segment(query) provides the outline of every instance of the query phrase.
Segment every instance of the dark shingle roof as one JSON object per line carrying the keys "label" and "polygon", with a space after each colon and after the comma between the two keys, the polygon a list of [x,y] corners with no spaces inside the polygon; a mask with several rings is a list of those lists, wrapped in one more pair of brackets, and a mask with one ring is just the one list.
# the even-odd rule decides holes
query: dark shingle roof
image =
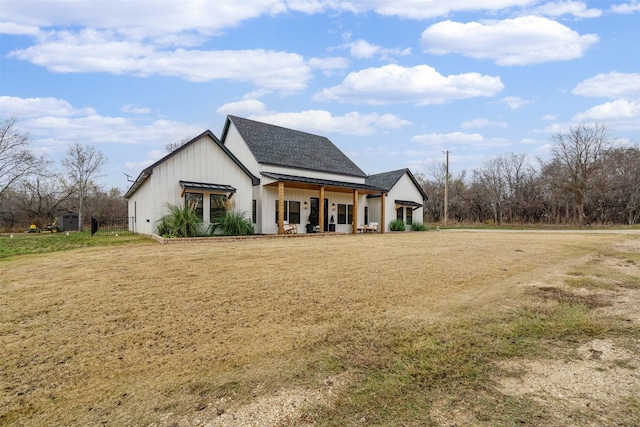
{"label": "dark shingle roof", "polygon": [[360,177],[368,176],[326,137],[311,134],[282,127],[229,115],[228,118],[235,126],[244,140],[257,161],[262,164],[291,167],[301,169],[327,172]]}
{"label": "dark shingle roof", "polygon": [[402,170],[391,171],[383,173],[367,176],[366,183],[370,185],[376,186],[383,189],[388,192],[398,181],[406,172],[409,169],[400,169]]}
{"label": "dark shingle roof", "polygon": [[424,200],[428,199],[426,194],[413,175],[408,168],[402,169],[368,176],[365,182],[369,185],[381,188],[388,192],[392,189],[395,184],[400,180],[405,173],[408,173],[414,184],[422,195]]}

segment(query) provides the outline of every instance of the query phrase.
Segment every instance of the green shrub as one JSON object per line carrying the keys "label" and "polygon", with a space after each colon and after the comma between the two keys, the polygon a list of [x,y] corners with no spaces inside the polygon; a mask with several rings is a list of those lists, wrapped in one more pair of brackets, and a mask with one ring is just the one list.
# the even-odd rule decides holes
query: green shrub
{"label": "green shrub", "polygon": [[236,236],[249,235],[254,234],[254,229],[250,219],[247,218],[244,213],[238,212],[239,211],[228,210],[222,215],[213,219],[209,229],[209,234],[212,235]]}
{"label": "green shrub", "polygon": [[200,228],[202,220],[196,213],[196,203],[190,203],[183,207],[175,205],[168,205],[169,213],[160,219],[157,229],[158,234],[164,237],[178,238],[179,237],[194,237],[200,235]]}
{"label": "green shrub", "polygon": [[425,231],[427,230],[427,226],[422,223],[413,223],[411,227],[412,229],[412,231]]}
{"label": "green shrub", "polygon": [[390,223],[390,230],[393,231],[405,231],[405,225],[403,221],[401,220],[395,220]]}

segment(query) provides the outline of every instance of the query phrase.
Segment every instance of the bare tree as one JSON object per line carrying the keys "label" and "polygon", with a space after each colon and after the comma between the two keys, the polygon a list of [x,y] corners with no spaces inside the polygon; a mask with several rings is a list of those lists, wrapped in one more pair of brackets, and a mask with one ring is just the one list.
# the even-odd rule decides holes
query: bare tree
{"label": "bare tree", "polygon": [[34,155],[28,148],[30,141],[27,135],[19,133],[15,128],[16,122],[16,118],[10,118],[0,124],[0,198],[2,198],[3,194],[21,179],[28,176],[36,173],[42,170],[46,164],[45,158]]}
{"label": "bare tree", "polygon": [[607,151],[602,172],[605,184],[597,197],[602,210],[601,214],[604,222],[626,223],[632,225],[640,222],[640,146],[617,147]]}
{"label": "bare tree", "polygon": [[76,143],[68,147],[66,157],[61,161],[71,178],[72,184],[78,194],[78,209],[79,231],[83,230],[83,216],[84,204],[88,195],[89,190],[94,186],[93,180],[101,175],[102,168],[106,165],[107,159],[102,152],[91,146],[84,146]]}
{"label": "bare tree", "polygon": [[429,169],[429,172],[432,179],[424,181],[421,186],[425,192],[429,197],[425,207],[425,214],[429,214],[435,223],[440,221],[444,214],[444,192],[446,176],[446,167],[445,163],[433,163]]}
{"label": "bare tree", "polygon": [[595,180],[601,168],[603,156],[612,145],[606,126],[602,124],[588,125],[582,124],[571,128],[567,133],[558,132],[551,137],[554,144],[552,151],[555,160],[561,167],[564,173],[566,189],[573,194],[578,224],[585,225],[585,203],[589,197],[592,190],[596,185]]}
{"label": "bare tree", "polygon": [[20,203],[22,215],[28,218],[30,223],[36,224],[38,227],[42,227],[52,222],[57,215],[67,210],[69,201],[74,191],[60,185],[60,178],[56,176],[50,178],[38,175],[29,179],[22,180],[19,189],[18,196]]}
{"label": "bare tree", "polygon": [[482,167],[473,171],[474,182],[480,187],[484,189],[483,193],[488,197],[493,215],[493,221],[497,224],[501,224],[504,218],[504,208],[506,203],[508,184],[504,174],[505,162],[505,157],[496,157],[496,158],[485,160]]}
{"label": "bare tree", "polygon": [[170,143],[165,144],[164,149],[169,153],[173,153],[171,152],[175,151],[192,140],[195,137],[191,136],[186,136],[184,137],[178,141]]}

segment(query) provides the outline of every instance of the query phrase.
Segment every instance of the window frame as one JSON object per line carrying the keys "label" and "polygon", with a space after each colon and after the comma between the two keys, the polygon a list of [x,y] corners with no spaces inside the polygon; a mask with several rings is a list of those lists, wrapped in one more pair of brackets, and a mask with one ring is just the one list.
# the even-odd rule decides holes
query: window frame
{"label": "window frame", "polygon": [[337,204],[337,223],[340,224],[347,224],[347,205],[345,204]]}
{"label": "window frame", "polygon": [[[289,201],[288,212],[285,208],[285,212],[288,213],[288,222],[291,224],[301,224],[301,201]],[[286,206],[286,201],[285,204]]]}
{"label": "window frame", "polygon": [[257,223],[257,203],[256,199],[253,199],[252,202],[252,223],[255,224]]}
{"label": "window frame", "polygon": [[[218,212],[222,212],[222,214],[226,213],[226,204],[228,199],[226,195],[222,194],[214,193],[210,193],[209,198],[209,205],[210,203],[209,210],[209,221],[212,222],[214,221],[218,214]],[[214,205],[213,200],[219,198],[222,200],[222,207],[216,207],[214,210]]]}
{"label": "window frame", "polygon": [[198,192],[184,192],[184,206],[187,207],[189,206],[189,202],[193,199],[198,199],[196,202],[196,216],[197,214],[202,222],[204,219],[204,193]]}

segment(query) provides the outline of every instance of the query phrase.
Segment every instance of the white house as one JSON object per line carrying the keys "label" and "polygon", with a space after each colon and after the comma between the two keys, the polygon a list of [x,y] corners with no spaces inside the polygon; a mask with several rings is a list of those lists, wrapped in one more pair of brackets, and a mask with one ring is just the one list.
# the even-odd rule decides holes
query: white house
{"label": "white house", "polygon": [[168,204],[181,205],[192,199],[198,203],[203,221],[206,225],[221,206],[221,201],[231,199],[236,209],[250,216],[257,234],[283,234],[288,224],[296,224],[298,233],[332,231],[356,233],[365,225],[375,222],[380,224],[378,231],[383,232],[389,230],[389,223],[397,218],[409,224],[413,221],[422,222],[422,206],[427,197],[408,169],[368,176],[330,141],[325,137],[228,115],[220,141],[208,130],[144,170],[125,195],[136,232],[146,234],[155,233],[158,221],[168,212]]}
{"label": "white house", "polygon": [[[385,207],[385,217],[388,223],[392,220],[399,220],[404,222],[409,228],[414,222],[418,223],[422,223],[423,219],[423,204],[427,197],[423,190],[408,168],[372,175],[367,178],[367,184],[383,189],[387,195]],[[367,196],[367,208],[371,212],[369,221],[381,221],[381,195],[371,194]]]}
{"label": "white house", "polygon": [[191,200],[196,202],[201,216],[206,225],[220,207],[221,201],[231,199],[236,206],[248,208],[252,205],[252,187],[259,184],[259,180],[209,131],[206,131],[142,171],[125,195],[128,202],[128,215],[134,219],[129,224],[138,233],[150,235],[155,233],[160,219],[168,213],[171,205],[180,206]]}

